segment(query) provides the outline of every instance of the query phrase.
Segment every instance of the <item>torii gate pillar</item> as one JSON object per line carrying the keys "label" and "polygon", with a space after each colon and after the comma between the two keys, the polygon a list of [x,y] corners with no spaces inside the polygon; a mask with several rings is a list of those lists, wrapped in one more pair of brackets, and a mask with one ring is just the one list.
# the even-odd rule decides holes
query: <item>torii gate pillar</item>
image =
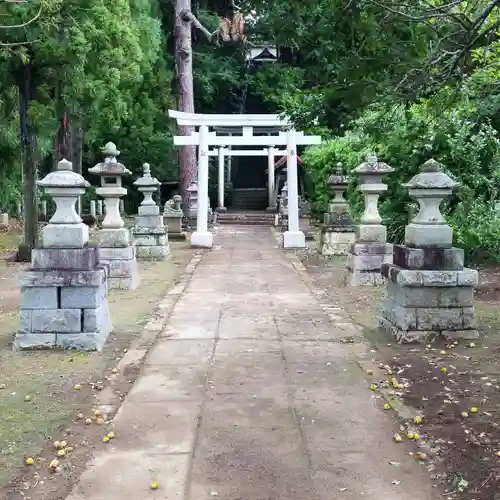
{"label": "torii gate pillar", "polygon": [[207,125],[200,125],[199,130],[198,165],[198,200],[197,223],[196,231],[192,233],[190,242],[192,247],[197,248],[212,248],[213,244],[213,234],[208,231],[208,187],[209,175],[208,136],[209,130]]}

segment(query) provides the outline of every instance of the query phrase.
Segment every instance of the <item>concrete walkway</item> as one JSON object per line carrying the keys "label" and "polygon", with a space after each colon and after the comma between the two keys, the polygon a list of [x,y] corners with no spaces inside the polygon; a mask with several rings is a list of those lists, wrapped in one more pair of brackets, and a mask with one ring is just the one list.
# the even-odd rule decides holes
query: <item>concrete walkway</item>
{"label": "concrete walkway", "polygon": [[[381,410],[382,402],[374,398],[355,360],[370,355],[360,336],[354,344],[341,343],[343,338],[359,334],[340,309],[319,303],[277,245],[268,228],[223,227],[216,236],[216,247],[205,255],[146,360],[141,374],[115,418],[117,438],[102,452],[96,453],[69,500],[210,500],[349,500],[362,498],[376,500],[431,500],[438,492],[430,486],[426,473],[409,455],[410,448],[391,441],[397,426],[390,414]],[[159,481],[159,490],[149,490],[150,481]],[[324,311],[329,306],[330,318]]]}

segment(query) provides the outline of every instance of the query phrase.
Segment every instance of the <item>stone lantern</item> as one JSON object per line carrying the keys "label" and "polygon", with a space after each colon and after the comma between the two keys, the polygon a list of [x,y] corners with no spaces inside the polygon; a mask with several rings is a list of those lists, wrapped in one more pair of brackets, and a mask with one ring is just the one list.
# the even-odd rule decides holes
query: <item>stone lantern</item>
{"label": "stone lantern", "polygon": [[56,205],[55,213],[42,231],[44,248],[83,248],[89,240],[89,228],[82,221],[76,210],[76,204],[79,198],[90,185],[81,175],[73,171],[71,162],[65,159],[59,162],[55,171],[49,173],[44,179],[37,181],[37,185],[45,189],[45,193],[52,197]]}
{"label": "stone lantern", "polygon": [[56,170],[37,182],[55,201],[56,211],[43,230],[42,247],[32,250],[31,266],[21,274],[21,293],[19,319],[19,330],[15,339],[15,346],[20,349],[37,348],[62,348],[88,350],[100,350],[112,329],[107,302],[107,272],[100,262],[99,247],[89,244],[89,229],[77,213],[75,207],[78,199],[89,185],[81,175],[73,171],[71,163],[64,158],[58,164]]}
{"label": "stone lantern", "polygon": [[437,161],[430,159],[422,165],[420,173],[416,175],[407,183],[401,186],[408,188],[411,196],[417,199],[420,209],[405,230],[405,245],[412,247],[429,247],[448,248],[452,246],[453,232],[452,228],[447,225],[439,207],[444,198],[451,195],[453,188],[458,184],[445,173],[440,171],[441,166]]}
{"label": "stone lantern", "polygon": [[[395,170],[385,163],[378,160],[376,154],[371,154],[366,156],[366,161],[361,164],[352,171],[360,177],[359,190],[364,194],[364,212],[361,217],[360,221],[362,225],[380,225],[382,221],[378,209],[378,200],[380,195],[387,190],[387,185],[382,182],[382,177],[386,174],[393,172]],[[383,241],[386,242],[386,235],[385,226],[381,226],[384,234]],[[375,241],[371,239],[368,241]]]}
{"label": "stone lantern", "polygon": [[381,182],[383,176],[395,170],[384,162],[379,161],[375,154],[368,154],[364,162],[352,171],[360,177],[359,190],[364,194],[364,211],[360,219],[360,223],[356,228],[356,241],[352,246],[349,253],[347,267],[349,272],[348,281],[350,286],[365,285],[376,285],[383,284],[384,280],[380,274],[381,264],[392,261],[392,246],[386,243],[387,235],[386,227],[381,224],[382,220],[378,210],[378,200],[380,195],[387,190],[387,185]]}
{"label": "stone lantern", "polygon": [[101,187],[96,189],[96,193],[104,198],[105,208],[105,217],[99,231],[99,238],[101,258],[108,263],[110,268],[109,281],[109,288],[136,289],[140,281],[135,253],[135,249],[131,244],[130,232],[120,215],[119,204],[120,198],[126,195],[127,191],[122,185],[122,177],[131,174],[130,170],[116,160],[120,153],[113,142],[108,142],[103,149],[105,160],[89,169],[89,173],[101,176]]}
{"label": "stone lantern", "polygon": [[143,163],[143,175],[133,183],[144,196],[144,198],[139,207],[135,226],[133,230],[134,242],[138,258],[142,258],[146,260],[162,260],[168,257],[170,253],[167,234],[159,208],[152,197],[161,184],[157,179],[151,176],[150,167],[149,163]]}
{"label": "stone lantern", "polygon": [[380,272],[387,278],[387,292],[379,320],[381,327],[395,336],[399,342],[425,341],[430,337],[442,335],[447,338],[473,338],[477,336],[474,302],[474,289],[478,283],[478,272],[464,267],[464,253],[462,249],[452,247],[453,233],[451,227],[447,225],[438,207],[443,199],[451,194],[457,183],[442,171],[439,163],[431,159],[422,165],[420,173],[403,186],[409,188],[409,193],[418,200],[420,210],[405,230],[405,244],[393,246],[393,263],[384,263]]}
{"label": "stone lantern", "polygon": [[98,164],[88,170],[92,174],[97,175],[101,177],[101,187],[96,189],[96,193],[104,198],[105,210],[105,217],[101,225],[103,229],[118,229],[124,227],[124,222],[120,213],[120,199],[127,194],[126,188],[122,187],[122,177],[131,175],[131,171],[116,160],[120,153],[113,142],[108,142],[102,150],[105,156],[105,161]]}
{"label": "stone lantern", "polygon": [[349,179],[344,173],[342,163],[337,163],[335,173],[330,176],[327,182],[330,188],[333,198],[329,205],[328,212],[324,214],[324,222],[321,233],[320,251],[322,255],[326,256],[335,255],[347,255],[349,249],[355,240],[355,230],[349,206],[344,197],[344,193],[348,187]]}

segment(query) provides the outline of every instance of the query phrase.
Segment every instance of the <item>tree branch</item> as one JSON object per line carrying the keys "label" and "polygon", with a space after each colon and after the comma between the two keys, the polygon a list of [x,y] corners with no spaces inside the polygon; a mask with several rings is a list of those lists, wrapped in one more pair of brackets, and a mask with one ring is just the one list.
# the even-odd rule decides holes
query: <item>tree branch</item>
{"label": "tree branch", "polygon": [[182,19],[186,22],[191,22],[197,28],[205,35],[209,42],[212,42],[215,35],[218,31],[211,32],[202,24],[192,12],[188,10],[185,10],[180,13]]}
{"label": "tree branch", "polygon": [[31,19],[24,23],[17,25],[12,25],[6,26],[0,25],[0,29],[9,29],[22,28],[32,23],[37,20],[40,16],[42,11],[42,5],[40,5],[39,9],[36,15]]}

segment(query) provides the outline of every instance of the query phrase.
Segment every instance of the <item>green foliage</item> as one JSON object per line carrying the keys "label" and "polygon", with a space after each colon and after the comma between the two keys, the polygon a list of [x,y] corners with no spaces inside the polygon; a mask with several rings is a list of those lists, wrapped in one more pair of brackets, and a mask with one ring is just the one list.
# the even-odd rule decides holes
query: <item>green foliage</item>
{"label": "green foliage", "polygon": [[[423,101],[409,107],[395,106],[389,113],[377,107],[369,109],[362,117],[351,123],[346,134],[308,151],[304,158],[308,169],[315,182],[315,200],[323,209],[328,198],[326,180],[336,162],[342,161],[349,171],[356,166],[368,151],[375,151],[381,159],[395,168],[395,172],[385,178],[389,188],[387,194],[381,198],[380,211],[388,227],[388,236],[391,241],[401,242],[404,235],[403,227],[408,221],[409,204],[413,202],[402,185],[418,172],[420,165],[430,158],[435,158],[444,165],[444,170],[461,184],[453,196],[443,204],[442,210],[454,230],[456,244],[465,250],[469,260],[486,259],[500,261],[500,247],[499,216],[494,213],[493,204],[500,191],[500,142],[497,132],[487,119],[482,122],[474,121],[475,109],[469,104],[436,114],[432,102]],[[361,199],[359,195],[350,188],[348,197],[359,215]]]}

